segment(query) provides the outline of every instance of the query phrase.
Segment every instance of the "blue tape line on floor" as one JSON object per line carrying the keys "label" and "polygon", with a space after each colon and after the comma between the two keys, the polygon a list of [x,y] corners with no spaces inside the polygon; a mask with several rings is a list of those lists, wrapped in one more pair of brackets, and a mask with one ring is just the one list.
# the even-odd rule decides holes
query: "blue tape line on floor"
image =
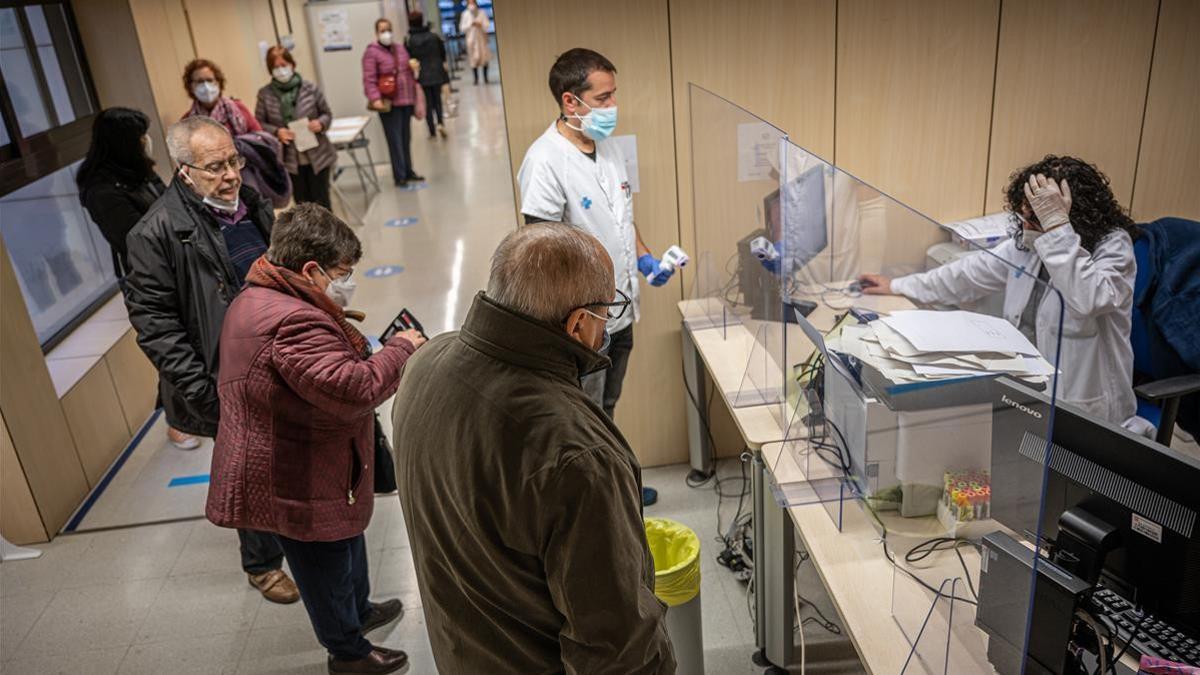
{"label": "blue tape line on floor", "polygon": [[401,218],[394,218],[385,222],[385,227],[407,227],[418,223],[419,219],[416,217],[405,217]]}
{"label": "blue tape line on floor", "polygon": [[401,265],[386,265],[369,269],[363,274],[367,278],[380,278],[402,273],[405,268]]}
{"label": "blue tape line on floor", "polygon": [[183,476],[172,478],[168,484],[168,487],[174,487],[199,484],[207,484],[210,480],[210,475],[206,473],[207,474],[203,474],[188,476]]}
{"label": "blue tape line on floor", "polygon": [[76,530],[117,473],[140,443],[164,410],[158,407],[143,424],[138,432],[110,467],[101,480],[87,497],[63,529],[63,532],[72,532]]}

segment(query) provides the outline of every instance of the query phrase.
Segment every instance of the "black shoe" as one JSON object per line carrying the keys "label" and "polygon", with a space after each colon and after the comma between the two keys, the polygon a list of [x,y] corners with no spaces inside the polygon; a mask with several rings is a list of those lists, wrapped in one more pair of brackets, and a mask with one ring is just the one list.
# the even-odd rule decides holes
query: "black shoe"
{"label": "black shoe", "polygon": [[642,487],[642,501],[644,507],[655,504],[658,500],[658,493],[656,489],[648,487]]}
{"label": "black shoe", "polygon": [[406,178],[407,181],[412,182],[417,182],[424,181],[426,178],[415,173],[410,173]]}
{"label": "black shoe", "polygon": [[398,599],[392,599],[379,603],[371,603],[367,615],[361,620],[361,631],[364,635],[401,617],[403,613],[403,603]]}
{"label": "black shoe", "polygon": [[401,651],[373,647],[372,651],[364,658],[356,660],[343,660],[329,656],[327,664],[329,674],[375,674],[380,675],[399,671],[408,667],[408,658],[406,653]]}

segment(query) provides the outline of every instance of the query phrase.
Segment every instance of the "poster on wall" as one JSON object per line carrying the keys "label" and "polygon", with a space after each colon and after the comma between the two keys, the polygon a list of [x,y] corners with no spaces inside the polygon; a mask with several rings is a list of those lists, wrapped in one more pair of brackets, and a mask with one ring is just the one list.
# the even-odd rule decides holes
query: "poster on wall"
{"label": "poster on wall", "polygon": [[738,182],[747,182],[771,179],[772,155],[779,152],[779,142],[780,132],[764,122],[738,123],[737,132],[738,162]]}
{"label": "poster on wall", "polygon": [[631,135],[613,136],[612,140],[622,152],[632,194],[640,192],[640,184],[638,166],[636,135],[630,134]]}
{"label": "poster on wall", "polygon": [[352,46],[349,23],[349,12],[345,9],[322,9],[318,15],[320,42],[322,50],[327,52],[352,50]]}

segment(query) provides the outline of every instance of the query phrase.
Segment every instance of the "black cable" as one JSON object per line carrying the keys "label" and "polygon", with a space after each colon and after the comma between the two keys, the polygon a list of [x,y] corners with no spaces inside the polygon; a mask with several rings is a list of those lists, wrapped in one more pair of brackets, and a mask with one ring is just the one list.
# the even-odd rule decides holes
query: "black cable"
{"label": "black cable", "polygon": [[975,546],[969,540],[957,538],[943,537],[938,537],[927,540],[916,545],[905,554],[904,562],[911,563],[920,562],[936,552],[951,549],[955,552],[972,596],[978,601],[978,594],[973,583],[969,569],[965,562],[960,550],[963,545]]}
{"label": "black cable", "polygon": [[903,566],[897,564],[887,545],[887,535],[888,531],[886,526],[876,512],[864,498],[857,496],[855,497],[878,524],[881,531],[880,539],[885,557],[893,566],[914,580],[920,585],[931,592],[937,597],[960,601],[977,607],[979,602],[966,598],[959,597],[952,592],[948,594],[934,587]]}
{"label": "black cable", "polygon": [[[803,618],[796,616],[800,623],[800,630],[806,624],[810,622],[816,623],[828,632],[835,635],[841,635],[841,627],[836,623],[827,618],[816,604],[801,594],[797,590],[796,595],[800,602],[812,609],[820,618],[810,617]],[[810,559],[808,552],[804,551],[795,551],[799,559],[796,564],[794,570],[794,577],[797,574],[802,563]]]}
{"label": "black cable", "polygon": [[[1138,622],[1132,631],[1129,638],[1121,649],[1109,663],[1109,670],[1116,675],[1115,665],[1127,651],[1149,616],[1149,612],[1143,611],[1142,617]],[[1100,671],[1098,668],[1094,675],[1098,675]],[[1101,645],[1100,649],[1104,648]]]}

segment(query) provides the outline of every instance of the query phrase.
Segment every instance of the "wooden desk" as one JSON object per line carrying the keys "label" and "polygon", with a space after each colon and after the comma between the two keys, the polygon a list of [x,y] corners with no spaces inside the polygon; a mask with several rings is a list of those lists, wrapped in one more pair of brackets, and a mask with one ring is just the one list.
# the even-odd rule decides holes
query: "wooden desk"
{"label": "wooden desk", "polygon": [[[751,354],[773,351],[755,339],[761,324],[715,310],[708,300],[680,302],[685,365],[691,390],[704,410],[707,377],[728,404],[736,424],[753,456],[752,485],[756,552],[755,579],[757,602],[756,640],[760,663],[784,665],[793,662],[794,531],[798,531],[866,669],[876,673],[901,673],[912,652],[909,634],[915,638],[934,596],[906,577],[894,579],[895,570],[884,554],[875,525],[855,502],[847,502],[840,514],[843,531],[839,532],[825,504],[815,503],[783,509],[775,497],[776,491],[808,480],[783,440],[782,405],[774,404],[735,408],[732,401],[743,385]],[[944,649],[946,630],[941,637],[942,653],[951,655],[958,672],[987,672],[986,643],[981,630],[956,631],[950,650]],[[693,468],[703,472],[711,469],[711,452],[697,411],[689,405]],[[931,557],[936,562],[920,571],[921,576],[937,587],[939,580],[962,575],[956,558],[951,554]],[[885,519],[890,531],[904,531],[924,539],[938,534],[936,519]],[[865,295],[855,300],[854,306],[884,312],[913,307],[905,298]],[[780,332],[780,341],[789,344],[788,358],[814,346],[777,322],[765,326]],[[808,318],[820,330],[830,330],[840,312],[821,303]],[[910,667],[925,665],[921,670],[940,673],[940,664],[919,664],[920,657],[938,650],[921,650]],[[937,634],[942,613],[933,612],[927,634]],[[978,569],[978,555],[972,550],[963,550],[969,568]],[[955,622],[973,621],[973,611],[969,617],[960,613]],[[956,603],[955,610],[970,606]],[[803,438],[786,443],[804,443]]]}

